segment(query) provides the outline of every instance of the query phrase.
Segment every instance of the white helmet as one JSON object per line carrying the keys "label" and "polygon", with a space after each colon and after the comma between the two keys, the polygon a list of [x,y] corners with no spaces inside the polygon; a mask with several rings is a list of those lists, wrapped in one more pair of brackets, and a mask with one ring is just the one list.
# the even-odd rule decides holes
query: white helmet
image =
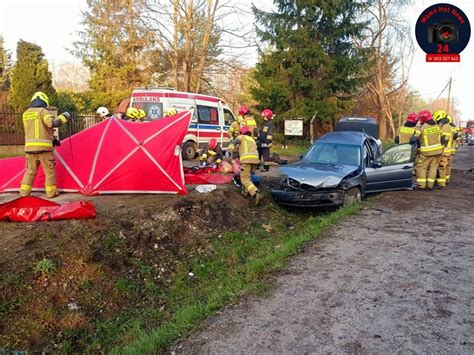
{"label": "white helmet", "polygon": [[99,107],[96,112],[99,116],[101,118],[102,118],[109,114],[109,110],[105,107]]}

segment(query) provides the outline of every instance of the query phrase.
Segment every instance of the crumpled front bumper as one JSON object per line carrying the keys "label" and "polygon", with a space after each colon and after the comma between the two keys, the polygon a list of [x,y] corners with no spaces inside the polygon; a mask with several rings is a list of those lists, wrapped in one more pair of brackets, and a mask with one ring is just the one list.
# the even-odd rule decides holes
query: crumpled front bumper
{"label": "crumpled front bumper", "polygon": [[302,191],[289,191],[278,189],[272,189],[271,193],[274,200],[279,204],[292,207],[314,207],[335,206],[339,206],[343,205],[345,193],[345,191],[341,189],[336,189],[328,191],[318,191],[314,192]]}

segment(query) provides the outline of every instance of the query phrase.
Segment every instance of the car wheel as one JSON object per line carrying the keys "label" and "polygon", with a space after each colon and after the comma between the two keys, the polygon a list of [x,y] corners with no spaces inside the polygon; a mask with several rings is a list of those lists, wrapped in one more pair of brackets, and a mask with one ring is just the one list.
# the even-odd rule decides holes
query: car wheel
{"label": "car wheel", "polygon": [[362,199],[362,195],[361,190],[357,187],[355,187],[347,190],[344,197],[343,206],[348,206],[361,201]]}
{"label": "car wheel", "polygon": [[191,160],[195,158],[197,150],[196,147],[195,143],[191,141],[189,141],[185,143],[182,150],[182,156],[184,160]]}

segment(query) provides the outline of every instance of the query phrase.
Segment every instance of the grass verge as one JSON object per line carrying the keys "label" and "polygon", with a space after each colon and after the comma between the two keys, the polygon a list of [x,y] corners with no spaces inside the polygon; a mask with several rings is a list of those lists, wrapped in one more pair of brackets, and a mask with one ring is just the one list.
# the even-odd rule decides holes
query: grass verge
{"label": "grass verge", "polygon": [[303,217],[283,211],[283,219],[272,222],[271,231],[268,230],[268,226],[257,225],[248,233],[227,233],[213,243],[215,253],[212,257],[204,259],[196,258],[184,265],[176,277],[172,279],[170,288],[165,297],[167,309],[159,327],[146,331],[135,328],[128,344],[114,348],[112,352],[118,354],[155,353],[162,350],[188,333],[201,321],[229,302],[244,294],[259,293],[267,289],[269,285],[265,278],[268,274],[285,267],[290,256],[294,255],[310,241],[320,236],[322,231],[338,222],[343,217],[357,213],[360,209],[359,204],[337,210],[326,214],[308,217]]}
{"label": "grass verge", "polygon": [[287,149],[283,149],[283,144],[278,143],[274,143],[272,144],[271,153],[276,153],[282,156],[298,156],[304,154],[310,146],[309,142],[305,141],[304,142],[290,143],[286,144]]}

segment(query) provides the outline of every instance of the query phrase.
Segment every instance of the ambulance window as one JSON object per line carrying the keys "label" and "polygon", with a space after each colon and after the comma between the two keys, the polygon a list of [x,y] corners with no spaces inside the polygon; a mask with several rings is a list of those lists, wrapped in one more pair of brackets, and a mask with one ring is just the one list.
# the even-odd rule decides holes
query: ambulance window
{"label": "ambulance window", "polygon": [[205,124],[218,124],[218,113],[217,108],[213,107],[206,106],[202,106],[198,105],[197,107],[198,115],[198,123]]}
{"label": "ambulance window", "polygon": [[232,112],[227,109],[224,109],[224,115],[225,123],[226,125],[230,125],[235,119],[232,113]]}

